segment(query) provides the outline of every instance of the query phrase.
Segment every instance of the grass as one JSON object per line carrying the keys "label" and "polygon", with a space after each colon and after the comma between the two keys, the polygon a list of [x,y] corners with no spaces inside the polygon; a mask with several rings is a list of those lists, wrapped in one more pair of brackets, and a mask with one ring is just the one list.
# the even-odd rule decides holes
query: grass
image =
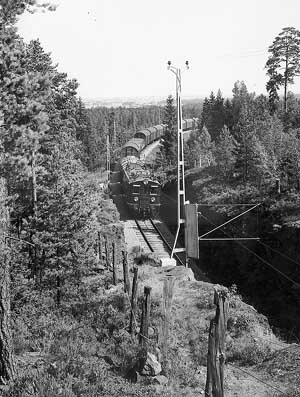
{"label": "grass", "polygon": [[129,302],[123,292],[117,292],[100,296],[91,293],[88,300],[74,304],[68,303],[57,309],[52,301],[43,295],[39,295],[39,305],[34,294],[26,302],[14,315],[13,328],[14,344],[17,361],[18,377],[10,388],[3,391],[2,395],[14,397],[89,396],[154,396],[160,394],[154,393],[153,386],[134,385],[127,381],[124,377],[135,364],[141,355],[141,350],[136,340],[132,339],[126,330],[129,320]]}
{"label": "grass", "polygon": [[[161,306],[162,297],[158,293],[163,289],[156,286],[156,293],[151,296],[151,327],[149,349],[160,359],[163,369],[163,374],[167,376],[169,384],[165,387],[156,387],[148,384],[133,384],[127,380],[134,378],[136,365],[144,354],[144,350],[139,346],[137,338],[129,335],[127,330],[129,322],[130,304],[121,284],[105,291],[102,284],[98,289],[90,289],[87,282],[85,294],[75,302],[67,302],[59,308],[55,307],[51,297],[37,293],[27,294],[27,300],[22,300],[13,319],[14,343],[17,360],[18,375],[15,383],[4,391],[3,397],[86,396],[151,396],[172,396],[193,395],[204,389],[206,372],[207,347],[209,320],[215,316],[215,307],[213,303],[213,286],[208,283],[184,281],[177,281],[174,288],[173,307],[169,327],[169,336],[166,350],[161,341],[162,323],[164,316]],[[261,372],[277,377],[280,382],[280,372],[290,377],[290,384],[295,384],[298,369],[288,367],[292,361],[290,356],[277,355],[271,352],[268,345],[254,339],[258,332],[267,332],[269,328],[265,318],[244,303],[233,287],[230,292],[229,317],[226,355],[229,362],[235,362],[239,365],[255,365]],[[142,297],[142,287],[137,300],[140,309]],[[298,396],[292,389],[285,396]],[[105,278],[99,278],[99,283],[105,282]],[[151,267],[152,278],[156,270]],[[145,271],[143,281],[148,282]],[[140,318],[138,313],[137,320],[139,326]],[[160,281],[151,280],[154,284]]]}

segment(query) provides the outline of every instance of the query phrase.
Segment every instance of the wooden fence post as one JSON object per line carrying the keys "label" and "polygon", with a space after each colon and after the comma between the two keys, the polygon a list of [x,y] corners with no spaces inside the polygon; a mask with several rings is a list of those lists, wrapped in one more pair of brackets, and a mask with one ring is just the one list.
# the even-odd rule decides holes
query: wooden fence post
{"label": "wooden fence post", "polygon": [[123,266],[124,284],[124,292],[128,294],[130,293],[130,288],[129,271],[127,258],[127,254],[126,251],[123,250],[122,252],[123,260]]}
{"label": "wooden fence post", "polygon": [[151,287],[144,286],[144,297],[142,307],[142,314],[140,332],[140,343],[141,345],[146,347],[147,346],[148,338],[148,331],[150,320],[150,306],[151,304],[150,299]]}
{"label": "wooden fence post", "polygon": [[116,249],[116,245],[114,241],[112,244],[112,257],[113,263],[112,261],[113,269],[113,284],[116,285],[117,285],[117,270],[116,272],[117,264],[117,260]]}
{"label": "wooden fence post", "polygon": [[160,343],[163,359],[165,365],[167,364],[168,348],[169,334],[171,319],[171,311],[175,279],[174,277],[168,277],[164,280],[163,289],[163,302],[162,307],[163,315],[161,333],[161,339]]}
{"label": "wooden fence post", "polygon": [[101,238],[101,234],[99,230],[98,233],[98,251],[99,263],[103,262],[102,261],[102,249]]}
{"label": "wooden fence post", "polygon": [[131,306],[131,311],[130,322],[129,331],[131,335],[134,335],[136,326],[136,315],[137,299],[138,279],[138,268],[136,265],[134,268],[134,274],[132,287]]}
{"label": "wooden fence post", "polygon": [[227,325],[228,307],[228,303],[227,299],[228,295],[228,291],[225,287],[221,289],[215,289],[214,296],[214,302],[217,307],[216,310],[216,317],[210,321],[208,349],[207,364],[207,375],[205,392],[206,396],[217,397],[224,397],[224,374],[225,352],[225,338]]}

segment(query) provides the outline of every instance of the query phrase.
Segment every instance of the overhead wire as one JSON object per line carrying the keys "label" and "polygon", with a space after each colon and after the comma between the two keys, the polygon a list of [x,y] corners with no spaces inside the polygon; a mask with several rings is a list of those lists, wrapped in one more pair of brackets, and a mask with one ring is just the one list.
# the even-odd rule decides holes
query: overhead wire
{"label": "overhead wire", "polygon": [[[253,255],[265,264],[270,267],[275,271],[280,274],[281,274],[281,276],[288,280],[293,284],[299,287],[300,287],[300,283],[297,282],[277,268],[271,264],[266,260],[256,253],[243,244],[236,240],[235,241],[235,242],[247,251]],[[201,213],[200,212],[200,216],[201,216],[208,221],[212,225],[217,227],[217,225],[215,224],[206,217]],[[229,237],[231,237],[228,233],[221,229],[220,229],[223,233]],[[205,239],[201,240],[199,241],[205,241]]]}
{"label": "overhead wire", "polygon": [[273,251],[277,253],[286,259],[292,262],[298,266],[300,267],[300,263],[296,261],[292,258],[285,254],[279,251],[274,248],[259,240],[259,243]]}
{"label": "overhead wire", "polygon": [[[255,379],[259,382],[272,389],[277,391],[281,393],[284,393],[280,389],[273,386],[264,381],[247,371],[228,362],[225,363],[225,364],[233,367],[238,370],[245,373],[249,376]],[[176,329],[177,331],[178,332],[186,337],[186,334],[182,331],[180,329]],[[167,322],[171,325],[173,325],[169,320],[165,318],[166,322]],[[194,329],[198,331],[195,326]],[[205,393],[207,394],[206,391]],[[283,348],[282,350],[284,350]]]}
{"label": "overhead wire", "polygon": [[236,369],[241,372],[242,372],[255,379],[266,386],[278,392],[283,393],[285,393],[282,390],[266,382],[252,374],[244,369],[241,369],[241,368],[234,365],[230,363],[228,363],[226,364]]}

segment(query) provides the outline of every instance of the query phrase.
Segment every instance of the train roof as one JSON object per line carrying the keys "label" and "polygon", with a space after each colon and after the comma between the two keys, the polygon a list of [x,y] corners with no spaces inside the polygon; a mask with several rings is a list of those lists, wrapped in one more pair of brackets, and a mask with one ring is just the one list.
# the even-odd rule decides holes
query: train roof
{"label": "train roof", "polygon": [[139,151],[143,148],[145,144],[143,139],[141,138],[132,138],[122,147],[124,148],[128,147],[132,147],[134,148],[138,151]]}
{"label": "train roof", "polygon": [[120,162],[122,168],[127,178],[128,182],[128,183],[139,182],[146,181],[144,180],[150,181],[150,180],[156,183],[158,183],[158,182],[153,176],[151,172],[146,166],[144,162],[138,158],[134,156],[128,156],[123,158]]}
{"label": "train roof", "polygon": [[138,134],[145,134],[143,135],[147,136],[151,134],[151,132],[158,130],[156,129],[162,129],[167,125],[165,124],[158,124],[160,125],[156,125],[145,129],[140,130],[136,132],[135,137]]}

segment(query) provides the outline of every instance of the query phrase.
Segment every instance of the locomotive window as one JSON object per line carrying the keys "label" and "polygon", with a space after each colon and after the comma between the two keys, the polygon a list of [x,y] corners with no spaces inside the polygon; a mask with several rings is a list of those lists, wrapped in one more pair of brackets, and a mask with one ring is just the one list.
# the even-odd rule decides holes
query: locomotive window
{"label": "locomotive window", "polygon": [[132,193],[135,194],[139,194],[139,190],[140,186],[138,185],[133,185]]}
{"label": "locomotive window", "polygon": [[157,195],[158,193],[158,189],[157,191],[158,186],[152,186],[154,185],[150,186],[150,195]]}

